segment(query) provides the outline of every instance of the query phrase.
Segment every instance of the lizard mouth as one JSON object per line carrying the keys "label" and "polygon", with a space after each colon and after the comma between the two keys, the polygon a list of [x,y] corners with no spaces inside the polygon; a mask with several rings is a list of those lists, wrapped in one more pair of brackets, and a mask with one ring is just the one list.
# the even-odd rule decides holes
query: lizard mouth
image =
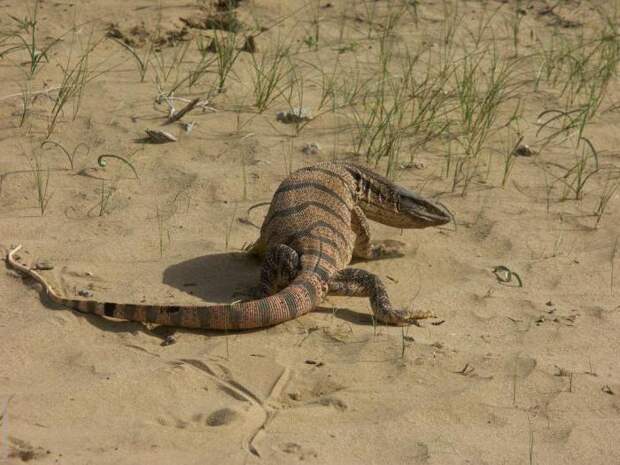
{"label": "lizard mouth", "polygon": [[426,227],[442,225],[452,221],[453,217],[452,213],[443,205],[439,202],[427,199],[406,189],[399,189],[398,193],[400,197],[399,208],[401,212],[406,214],[417,223],[417,227]]}

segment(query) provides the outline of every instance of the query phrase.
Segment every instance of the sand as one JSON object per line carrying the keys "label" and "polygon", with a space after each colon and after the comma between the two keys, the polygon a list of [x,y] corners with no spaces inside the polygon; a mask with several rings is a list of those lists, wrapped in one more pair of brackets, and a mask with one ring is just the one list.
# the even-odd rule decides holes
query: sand
{"label": "sand", "polygon": [[[498,55],[508,60],[514,52],[509,19],[521,8],[514,76],[522,85],[499,114],[496,128],[506,121],[520,96],[519,132],[535,153],[517,158],[503,187],[502,151],[517,137],[497,128],[485,142],[479,172],[465,190],[446,171],[446,153],[462,150],[456,139],[464,137],[454,126],[411,149],[402,144],[396,182],[429,196],[436,196],[455,213],[455,225],[406,232],[373,223],[374,237],[406,242],[405,257],[355,264],[384,278],[394,302],[432,313],[437,317],[407,328],[373,326],[366,299],[330,297],[313,313],[278,326],[253,332],[225,333],[153,327],[77,313],[40,299],[37,286],[6,267],[0,277],[0,463],[117,464],[505,464],[618,464],[620,412],[620,312],[617,250],[620,208],[615,190],[619,165],[618,79],[611,78],[601,109],[583,132],[597,149],[599,170],[586,183],[580,201],[567,186],[574,171],[563,177],[585,145],[575,150],[575,136],[544,141],[550,130],[539,131],[541,111],[562,107],[561,87],[544,80],[535,88],[539,42],[549,44],[554,31],[572,37],[595,34],[604,24],[597,10],[614,2],[569,2],[549,12],[542,1],[459,2],[456,43],[472,43],[466,30],[475,31],[482,18],[490,18],[484,44],[494,35]],[[260,115],[253,107],[252,54],[241,53],[221,93],[213,92],[218,77],[211,70],[191,89],[180,85],[176,97],[207,99],[215,111],[195,109],[182,120],[197,123],[188,135],[178,123],[165,126],[167,105],[154,103],[160,86],[167,90],[199,62],[195,38],[215,33],[191,28],[182,34],[183,18],[202,18],[201,1],[82,1],[78,5],[46,0],[39,3],[38,24],[42,46],[61,36],[30,82],[33,100],[21,127],[22,97],[29,80],[30,60],[24,52],[7,54],[0,62],[2,82],[0,117],[0,251],[21,243],[25,262],[46,261],[54,269],[42,272],[69,297],[85,289],[101,300],[162,303],[229,302],[243,297],[257,283],[260,264],[242,251],[256,238],[266,207],[247,208],[268,200],[289,171],[332,158],[366,162],[365,154],[356,155],[354,117],[349,108],[335,113],[320,106],[321,70],[332,70],[336,59],[344,67],[333,74],[353,83],[356,74],[343,71],[357,65],[361,74],[377,79],[375,58],[390,10],[388,3],[242,1],[236,12],[247,32],[270,28],[256,37],[257,61],[279,38],[295,50],[291,58],[304,82],[303,104],[317,117],[299,131],[276,120],[276,111],[287,111],[286,91]],[[392,38],[394,46],[427,47],[438,57],[447,21],[445,5],[438,1],[412,7],[402,10]],[[75,152],[73,170],[66,155],[52,143],[42,148],[69,53],[73,64],[91,35],[90,78],[79,99],[71,97],[48,138]],[[104,36],[112,23],[143,58],[157,29],[170,40],[154,47],[143,83],[131,53]],[[10,0],[0,4],[0,31],[13,31],[32,3]],[[164,129],[179,139],[169,144],[141,144],[145,129]],[[35,158],[48,187],[43,215],[37,198]],[[98,155],[122,155],[136,169],[110,157],[106,168],[97,165]],[[603,216],[594,215],[602,197],[611,191]],[[303,154],[303,145],[317,143],[321,153]],[[519,276],[504,284],[501,265]],[[181,64],[169,65],[185,46],[189,49]],[[403,59],[402,49],[395,48],[393,64]],[[383,158],[375,168],[384,174],[388,163]],[[313,43],[319,18],[318,51]]]}

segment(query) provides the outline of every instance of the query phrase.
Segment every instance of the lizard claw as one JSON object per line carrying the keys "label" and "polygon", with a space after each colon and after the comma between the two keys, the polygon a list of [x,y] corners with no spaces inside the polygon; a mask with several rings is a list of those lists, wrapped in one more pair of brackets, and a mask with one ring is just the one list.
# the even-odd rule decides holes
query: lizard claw
{"label": "lizard claw", "polygon": [[377,319],[383,323],[395,326],[406,326],[412,324],[419,326],[418,321],[422,319],[434,318],[435,316],[432,312],[428,311],[420,310],[415,311],[406,309],[393,309],[385,313],[376,315]]}
{"label": "lizard claw", "polygon": [[407,310],[401,309],[393,309],[389,311],[381,314],[377,314],[376,316],[379,321],[386,324],[396,326],[406,326],[414,322],[416,318],[413,318],[411,313]]}

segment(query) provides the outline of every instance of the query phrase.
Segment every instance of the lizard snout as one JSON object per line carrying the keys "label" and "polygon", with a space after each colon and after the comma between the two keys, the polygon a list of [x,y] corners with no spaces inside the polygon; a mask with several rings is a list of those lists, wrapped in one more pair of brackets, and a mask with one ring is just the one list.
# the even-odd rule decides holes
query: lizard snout
{"label": "lizard snout", "polygon": [[447,208],[439,202],[427,199],[413,192],[403,189],[399,189],[400,200],[399,205],[400,212],[406,214],[411,223],[410,228],[422,228],[446,224],[452,220],[453,216]]}

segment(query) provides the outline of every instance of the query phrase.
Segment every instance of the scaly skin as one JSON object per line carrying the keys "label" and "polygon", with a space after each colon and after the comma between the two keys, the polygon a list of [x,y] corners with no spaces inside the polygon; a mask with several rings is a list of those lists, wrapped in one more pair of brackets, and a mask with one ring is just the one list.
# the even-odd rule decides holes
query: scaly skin
{"label": "scaly skin", "polygon": [[313,310],[328,292],[340,295],[368,297],[376,319],[387,324],[404,325],[411,323],[412,318],[407,311],[393,308],[383,284],[377,276],[363,270],[346,268],[353,256],[369,259],[401,255],[402,243],[395,241],[374,242],[370,240],[367,218],[397,228],[422,228],[444,224],[451,220],[451,215],[443,206],[423,198],[361,166],[349,163],[328,162],[298,170],[283,181],[275,193],[253,252],[263,258],[260,288],[264,298],[227,305],[196,306],[143,305],[68,299],[63,297],[45,281],[41,275],[18,262],[14,256],[21,246],[11,250],[6,259],[9,265],[40,282],[49,298],[54,302],[83,312],[127,320],[190,328],[228,330],[247,329],[271,326],[296,318]]}

